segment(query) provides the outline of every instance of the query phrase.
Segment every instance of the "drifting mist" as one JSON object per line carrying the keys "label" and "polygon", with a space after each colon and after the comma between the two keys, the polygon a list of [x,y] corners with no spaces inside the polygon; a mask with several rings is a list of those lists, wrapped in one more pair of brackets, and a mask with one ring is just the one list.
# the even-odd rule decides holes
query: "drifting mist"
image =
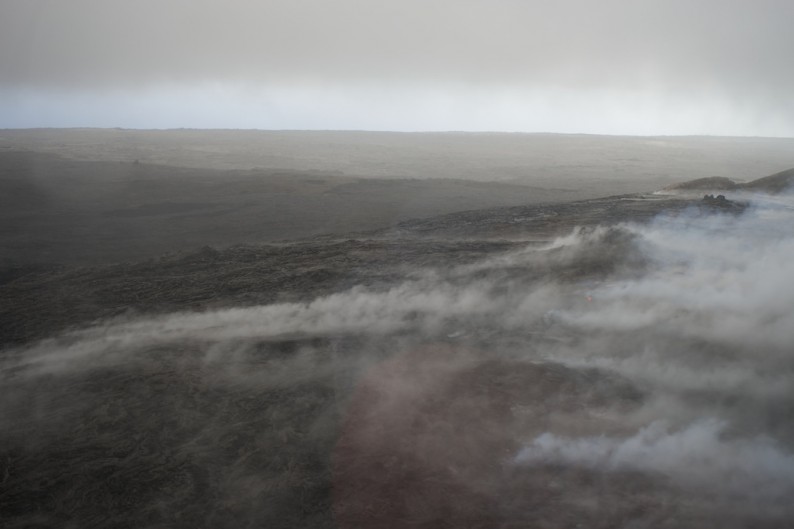
{"label": "drifting mist", "polygon": [[[251,516],[269,516],[255,500],[267,497],[262,468],[209,442],[233,431],[253,436],[242,444],[257,454],[256,444],[279,434],[279,414],[301,413],[265,400],[256,409],[240,408],[227,417],[214,405],[196,408],[191,399],[207,402],[214,393],[237,401],[310,388],[334,397],[303,399],[312,411],[298,444],[308,450],[328,450],[338,439],[333,468],[339,524],[354,524],[364,507],[350,498],[384,494],[384,516],[395,516],[404,493],[368,485],[369,462],[395,456],[421,475],[446,475],[459,494],[490,498],[481,508],[500,516],[557,519],[565,509],[546,512],[528,499],[527,492],[545,490],[576,511],[610,523],[613,515],[579,503],[579,496],[606,499],[624,486],[637,487],[636,502],[650,502],[647,524],[673,500],[680,526],[725,516],[776,521],[793,515],[786,499],[794,490],[794,430],[791,419],[794,311],[787,265],[794,256],[794,239],[786,228],[794,218],[794,202],[790,195],[773,199],[747,196],[750,206],[741,215],[708,213],[695,209],[657,218],[651,223],[580,229],[553,242],[446,268],[412,268],[400,281],[375,288],[358,286],[309,301],[108,321],[6,353],[3,362],[3,443],[14,447],[27,432],[38,431],[42,447],[65,437],[71,447],[86,444],[74,424],[93,424],[104,405],[139,407],[141,394],[123,388],[149,388],[141,373],[165,373],[172,388],[154,399],[170,422],[162,448],[198,465],[211,453],[225,464],[210,464],[215,478],[207,485],[225,496],[250,486],[250,499],[237,507]],[[110,377],[120,384],[97,393],[90,389],[97,378]],[[581,477],[595,473],[614,485],[593,489]],[[154,419],[136,415],[131,424],[145,433]],[[480,386],[497,380],[500,393],[481,393]],[[440,447],[444,467],[424,459]],[[115,426],[101,434],[114,443]],[[547,490],[544,476],[559,484]],[[450,424],[449,431],[428,426]]]}

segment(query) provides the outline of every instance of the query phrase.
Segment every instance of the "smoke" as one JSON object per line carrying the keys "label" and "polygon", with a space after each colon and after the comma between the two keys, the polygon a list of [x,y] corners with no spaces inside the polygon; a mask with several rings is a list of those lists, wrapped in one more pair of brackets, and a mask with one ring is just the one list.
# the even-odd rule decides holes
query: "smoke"
{"label": "smoke", "polygon": [[499,328],[517,332],[527,329],[541,330],[542,318],[549,309],[567,303],[571,288],[551,280],[563,274],[574,278],[590,274],[591,267],[600,276],[606,269],[639,267],[631,250],[631,236],[622,228],[598,228],[577,233],[549,244],[495,257],[473,265],[461,265],[445,271],[419,270],[411,272],[414,278],[381,290],[368,289],[361,286],[303,303],[284,303],[197,313],[189,312],[113,322],[78,330],[38,343],[10,356],[17,358],[14,369],[28,368],[43,373],[66,369],[80,369],[85,362],[116,362],[135,352],[169,344],[183,343],[212,344],[212,356],[217,356],[224,345],[249,341],[350,334],[378,336],[410,332],[424,340],[442,339],[452,334],[492,333]]}
{"label": "smoke", "polygon": [[675,432],[663,421],[655,421],[632,436],[624,439],[605,437],[589,437],[571,438],[544,432],[516,455],[516,462],[523,465],[562,464],[581,466],[610,472],[624,470],[660,473],[678,484],[698,490],[717,491],[755,500],[784,500],[794,491],[794,454],[783,451],[772,439],[761,436],[748,439],[724,438],[726,423],[711,419],[703,419]]}
{"label": "smoke", "polygon": [[662,218],[647,226],[626,227],[636,238],[650,264],[643,276],[616,280],[596,286],[591,291],[597,310],[561,310],[554,314],[561,325],[592,335],[609,335],[612,343],[627,339],[636,347],[629,351],[619,346],[612,349],[612,354],[595,354],[587,358],[569,351],[568,356],[572,362],[605,368],[609,366],[637,380],[665,382],[672,387],[696,387],[705,383],[736,390],[743,386],[745,391],[766,392],[785,389],[791,380],[792,357],[789,346],[794,335],[794,313],[791,302],[794,289],[789,279],[788,264],[794,256],[794,239],[784,231],[793,214],[789,197],[772,202],[758,201],[751,210],[740,217],[728,216]]}
{"label": "smoke", "polygon": [[[790,297],[792,288],[787,280],[786,264],[794,254],[794,242],[771,229],[768,216],[762,215],[740,221],[722,218],[720,224],[707,222],[695,229],[688,220],[670,219],[639,230],[647,253],[658,267],[657,271],[638,280],[625,281],[600,289],[596,293],[603,302],[600,311],[573,316],[577,324],[594,328],[608,328],[612,326],[635,330],[650,325],[663,325],[676,328],[672,332],[730,343],[741,341],[775,347],[785,347],[791,336],[787,329],[791,327]],[[774,218],[778,230],[782,219]]]}

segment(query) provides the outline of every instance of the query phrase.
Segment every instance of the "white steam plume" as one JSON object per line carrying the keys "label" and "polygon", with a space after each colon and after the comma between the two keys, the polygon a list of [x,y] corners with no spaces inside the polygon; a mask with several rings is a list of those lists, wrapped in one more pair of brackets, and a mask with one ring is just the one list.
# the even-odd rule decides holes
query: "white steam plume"
{"label": "white steam plume", "polygon": [[567,464],[607,471],[631,470],[662,474],[677,484],[705,490],[720,491],[752,498],[782,499],[794,492],[794,454],[786,452],[770,439],[762,436],[746,439],[725,438],[726,424],[713,419],[704,419],[675,432],[663,421],[656,421],[629,438],[599,437],[566,437],[547,432],[537,437],[517,454],[514,461],[523,465],[552,464]]}

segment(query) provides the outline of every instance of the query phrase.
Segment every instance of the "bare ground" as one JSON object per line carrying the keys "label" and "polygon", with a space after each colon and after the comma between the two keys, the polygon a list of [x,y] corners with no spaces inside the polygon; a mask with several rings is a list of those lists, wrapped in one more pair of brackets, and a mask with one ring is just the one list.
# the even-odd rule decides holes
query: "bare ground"
{"label": "bare ground", "polygon": [[[793,514],[787,498],[682,484],[660,471],[548,461],[532,465],[516,464],[521,449],[544,433],[573,438],[628,439],[664,399],[679,399],[692,414],[704,410],[734,418],[742,428],[794,446],[789,395],[733,394],[716,385],[679,389],[649,384],[606,368],[573,366],[562,361],[563,352],[632,358],[651,340],[669,347],[671,364],[683,356],[690,367],[728,364],[745,353],[742,346],[665,333],[664,321],[642,334],[625,331],[583,333],[559,322],[555,308],[577,308],[589,315],[607,307],[588,294],[595,286],[643,275],[653,268],[635,234],[622,225],[684,215],[695,223],[741,211],[695,200],[642,194],[516,205],[518,188],[490,189],[492,203],[464,212],[465,198],[446,205],[450,214],[431,216],[432,199],[405,217],[383,213],[383,205],[434,190],[419,181],[378,183],[296,172],[264,173],[226,172],[221,186],[216,172],[179,171],[129,162],[74,163],[65,182],[30,187],[18,178],[7,217],[30,223],[6,224],[5,241],[19,241],[15,261],[9,257],[0,286],[0,324],[3,353],[0,375],[0,511],[5,527],[319,527],[360,528],[790,527]],[[304,239],[255,244],[248,237],[255,218],[227,210],[243,196],[271,196],[274,186],[298,196],[351,196],[371,205],[365,230],[360,216],[327,230],[300,232]],[[108,188],[89,191],[80,174],[88,167],[111,176]],[[65,161],[47,156],[14,154],[16,162],[56,168]],[[51,197],[68,196],[81,221],[61,213]],[[549,245],[577,227],[585,228],[577,244]],[[779,364],[754,366],[757,371],[788,372],[792,366],[783,359]],[[160,171],[175,175],[173,180],[136,187]],[[524,293],[538,291],[539,313],[522,303]],[[437,195],[468,188],[459,182],[444,182]],[[200,227],[194,240],[178,230],[179,222]],[[342,199],[318,218],[351,204]],[[521,320],[510,320],[519,309],[528,311]],[[508,311],[487,304],[507,303]]]}

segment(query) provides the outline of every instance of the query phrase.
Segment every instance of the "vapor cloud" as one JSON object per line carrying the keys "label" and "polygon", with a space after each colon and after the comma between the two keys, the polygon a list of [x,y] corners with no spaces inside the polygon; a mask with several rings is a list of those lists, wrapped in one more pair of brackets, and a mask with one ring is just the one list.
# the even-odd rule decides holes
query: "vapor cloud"
{"label": "vapor cloud", "polygon": [[713,491],[721,489],[725,492],[758,499],[783,500],[794,490],[794,454],[784,451],[771,440],[763,437],[748,439],[724,439],[726,425],[716,420],[704,419],[673,432],[669,426],[660,420],[640,430],[633,436],[623,439],[600,437],[568,438],[545,432],[536,438],[516,456],[516,463],[527,465],[562,463],[608,471],[637,470],[661,473],[675,481],[678,485]]}

